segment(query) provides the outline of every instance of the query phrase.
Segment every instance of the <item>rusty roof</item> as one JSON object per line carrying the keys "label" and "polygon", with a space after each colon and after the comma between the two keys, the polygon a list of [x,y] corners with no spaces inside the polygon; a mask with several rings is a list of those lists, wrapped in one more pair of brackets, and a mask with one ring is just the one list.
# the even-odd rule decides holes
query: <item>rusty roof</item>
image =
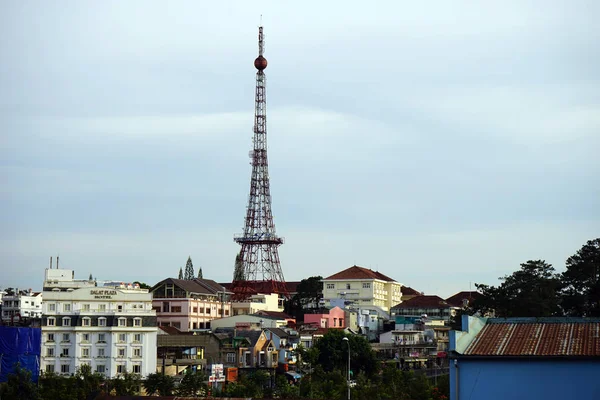
{"label": "rusty roof", "polygon": [[360,279],[368,279],[366,280],[376,279],[385,281],[390,282],[394,282],[395,280],[377,271],[373,271],[373,270],[354,265],[353,266],[328,277],[324,280],[337,280]]}
{"label": "rusty roof", "polygon": [[406,286],[402,286],[401,289],[401,291],[402,295],[415,296],[422,295],[422,293],[410,287]]}
{"label": "rusty roof", "polygon": [[541,318],[535,319],[524,318],[526,319],[489,319],[486,324],[464,352],[465,355],[478,356],[600,356],[600,319],[591,319],[551,318],[547,319]]}

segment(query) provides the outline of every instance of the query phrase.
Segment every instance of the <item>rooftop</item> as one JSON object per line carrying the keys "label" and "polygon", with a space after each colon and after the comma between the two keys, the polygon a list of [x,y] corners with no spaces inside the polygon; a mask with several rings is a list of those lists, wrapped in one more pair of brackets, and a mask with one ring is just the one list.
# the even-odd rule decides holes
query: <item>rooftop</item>
{"label": "rooftop", "polygon": [[401,292],[403,296],[416,296],[424,294],[410,287],[406,286],[402,286],[401,288]]}
{"label": "rooftop", "polygon": [[568,318],[514,318],[512,319],[488,319],[485,325],[464,352],[465,355],[478,356],[600,356],[600,319]]}
{"label": "rooftop", "polygon": [[436,295],[421,295],[412,298],[401,303],[391,308],[397,309],[422,308],[448,308],[451,306],[444,299]]}
{"label": "rooftop", "polygon": [[354,265],[353,266],[326,278],[323,280],[342,280],[359,279],[374,280],[372,279],[382,280],[388,282],[395,282],[395,280],[377,271],[373,271],[373,270]]}
{"label": "rooftop", "polygon": [[447,298],[446,302],[453,306],[458,307],[463,307],[464,305],[463,301],[468,299],[468,304],[471,304],[473,301],[482,296],[482,294],[476,291],[461,291]]}

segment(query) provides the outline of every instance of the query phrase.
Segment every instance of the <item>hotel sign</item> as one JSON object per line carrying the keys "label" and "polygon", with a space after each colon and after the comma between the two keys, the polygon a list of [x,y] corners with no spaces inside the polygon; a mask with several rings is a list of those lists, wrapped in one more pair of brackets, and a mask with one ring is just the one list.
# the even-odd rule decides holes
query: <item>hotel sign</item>
{"label": "hotel sign", "polygon": [[95,300],[96,299],[112,299],[113,296],[117,295],[117,291],[116,290],[98,289],[92,289],[94,290],[90,290],[90,295],[94,295]]}

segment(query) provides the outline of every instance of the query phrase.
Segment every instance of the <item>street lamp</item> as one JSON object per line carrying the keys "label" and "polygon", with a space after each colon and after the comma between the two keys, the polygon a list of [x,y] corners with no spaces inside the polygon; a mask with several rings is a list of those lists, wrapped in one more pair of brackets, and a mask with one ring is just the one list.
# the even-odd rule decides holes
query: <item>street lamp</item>
{"label": "street lamp", "polygon": [[346,342],[348,347],[348,366],[347,385],[347,399],[349,400],[351,399],[350,390],[350,346],[348,337],[344,337],[342,340]]}

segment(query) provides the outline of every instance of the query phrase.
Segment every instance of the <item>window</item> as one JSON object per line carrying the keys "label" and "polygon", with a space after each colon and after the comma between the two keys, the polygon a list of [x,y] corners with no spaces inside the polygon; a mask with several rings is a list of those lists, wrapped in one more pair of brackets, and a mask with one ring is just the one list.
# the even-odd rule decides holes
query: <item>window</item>
{"label": "window", "polygon": [[99,348],[98,351],[98,357],[100,358],[104,358],[105,356],[105,349],[103,348]]}
{"label": "window", "polygon": [[117,373],[122,374],[126,372],[126,369],[124,364],[118,364],[117,367]]}
{"label": "window", "polygon": [[175,306],[171,307],[171,312],[176,313],[181,313],[181,306]]}
{"label": "window", "polygon": [[363,289],[369,289],[371,288],[371,284],[369,283],[363,283],[362,286]]}
{"label": "window", "polygon": [[82,326],[91,326],[91,319],[86,317],[82,319]]}
{"label": "window", "polygon": [[327,285],[326,283],[326,288],[329,289],[333,289],[335,288],[335,284],[329,283]]}
{"label": "window", "polygon": [[119,348],[118,351],[118,357],[120,358],[124,358],[125,356],[125,350],[127,349],[123,348]]}
{"label": "window", "polygon": [[51,312],[55,312],[56,310],[56,304],[49,304],[48,309]]}
{"label": "window", "polygon": [[198,313],[198,307],[193,307],[193,313]]}
{"label": "window", "polygon": [[132,324],[136,327],[140,327],[142,326],[142,322],[141,318],[135,318],[134,320],[134,324]]}
{"label": "window", "polygon": [[106,318],[104,317],[100,317],[98,320],[98,326],[106,326]]}
{"label": "window", "polygon": [[139,343],[141,342],[141,337],[142,335],[138,333],[139,334],[134,334],[134,342]]}
{"label": "window", "polygon": [[162,311],[163,312],[170,312],[169,302],[163,302]]}
{"label": "window", "polygon": [[66,312],[70,312],[71,310],[71,304],[63,304],[63,311]]}
{"label": "window", "polygon": [[227,353],[226,355],[226,359],[227,363],[235,363],[235,353]]}
{"label": "window", "polygon": [[86,333],[85,333],[83,334],[82,335],[82,342],[88,343],[90,339],[90,334]]}
{"label": "window", "polygon": [[102,312],[106,311],[106,304],[100,304],[98,309],[100,310],[98,311],[104,311]]}
{"label": "window", "polygon": [[139,358],[140,356],[141,358],[141,348],[137,347],[139,348],[134,348],[133,351],[133,357]]}
{"label": "window", "polygon": [[62,326],[70,326],[71,324],[71,319],[68,317],[64,317],[62,320]]}
{"label": "window", "polygon": [[105,335],[104,333],[100,333],[99,335],[98,333],[98,342],[102,343],[106,343]]}
{"label": "window", "polygon": [[70,365],[68,364],[62,364],[61,367],[61,373],[66,374],[68,374],[70,371]]}
{"label": "window", "polygon": [[56,321],[55,318],[51,317],[49,317],[47,321],[47,325],[50,326],[54,326],[56,325]]}
{"label": "window", "polygon": [[228,316],[229,316],[230,311],[228,310],[230,309],[226,309],[225,311],[225,315]]}
{"label": "window", "polygon": [[193,322],[193,328],[194,330],[197,329],[197,322]]}
{"label": "window", "polygon": [[133,367],[133,373],[138,374],[142,373],[141,372],[141,365],[137,364],[134,364]]}
{"label": "window", "polygon": [[68,333],[64,333],[62,336],[62,342],[70,342],[70,334]]}
{"label": "window", "polygon": [[54,348],[52,347],[48,347],[46,350],[46,356],[49,357],[54,357],[55,355]]}
{"label": "window", "polygon": [[207,307],[205,310],[206,315],[207,314],[210,314],[210,308]]}
{"label": "window", "polygon": [[47,341],[49,342],[53,342],[55,341],[55,337],[54,333],[48,333],[47,337]]}
{"label": "window", "polygon": [[117,311],[120,312],[124,311],[123,310],[123,306],[122,305],[118,305],[117,307]]}
{"label": "window", "polygon": [[118,325],[119,327],[123,327],[126,326],[126,318],[119,318],[118,321]]}
{"label": "window", "polygon": [[122,333],[118,334],[118,341],[121,342],[125,342],[126,340],[126,335],[125,333]]}
{"label": "window", "polygon": [[69,348],[62,348],[61,353],[61,357],[69,357]]}
{"label": "window", "polygon": [[90,354],[90,349],[87,347],[85,347],[81,349],[81,356],[85,358],[89,358]]}
{"label": "window", "polygon": [[346,284],[346,289],[351,289],[351,284]]}
{"label": "window", "polygon": [[172,326],[178,329],[182,328],[181,327],[181,323],[179,322],[172,322],[171,325]]}
{"label": "window", "polygon": [[54,364],[48,364],[50,365],[46,365],[45,370],[46,373],[53,373],[55,372],[55,368]]}
{"label": "window", "polygon": [[104,374],[106,370],[106,366],[104,365],[97,365],[96,370],[97,374],[98,373]]}
{"label": "window", "polygon": [[90,304],[83,304],[82,309],[84,311],[90,311]]}

